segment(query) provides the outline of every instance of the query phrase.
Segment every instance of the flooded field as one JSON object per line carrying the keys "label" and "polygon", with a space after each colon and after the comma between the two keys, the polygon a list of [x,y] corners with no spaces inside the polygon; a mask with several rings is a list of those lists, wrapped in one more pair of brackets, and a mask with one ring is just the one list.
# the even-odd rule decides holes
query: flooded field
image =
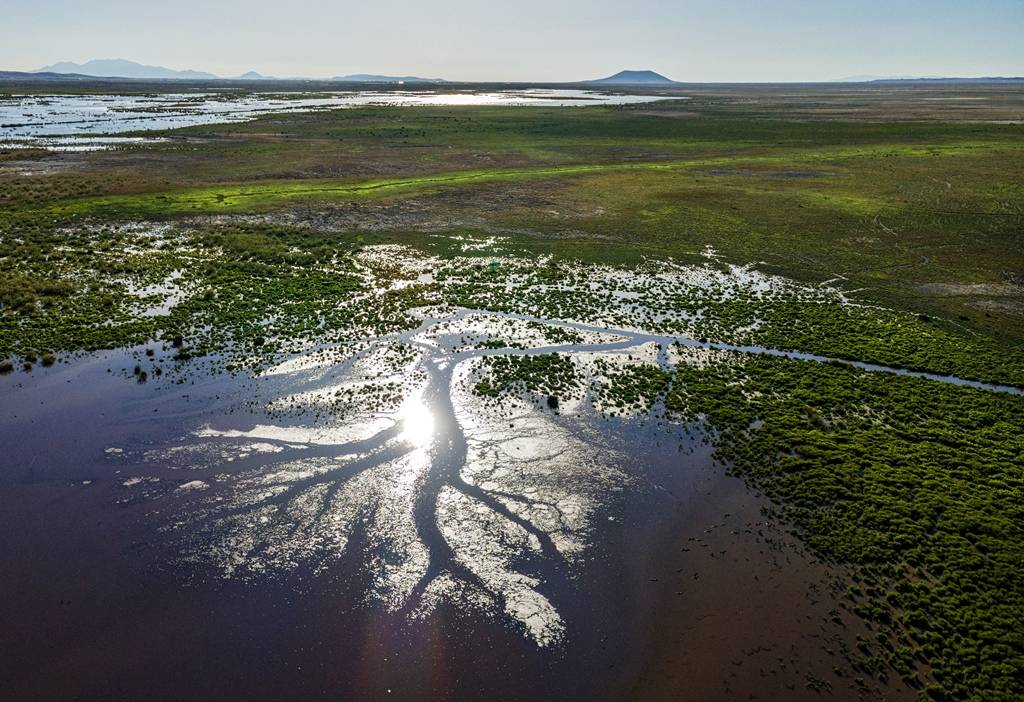
{"label": "flooded field", "polygon": [[[280,354],[255,377],[192,372],[181,366],[141,384],[129,369],[137,363],[171,364],[165,353],[99,354],[68,366],[5,378],[3,491],[14,509],[4,510],[10,545],[22,552],[38,539],[51,542],[34,582],[11,583],[4,616],[30,643],[5,661],[16,691],[61,695],[68,678],[97,695],[134,692],[151,683],[170,696],[194,689],[192,682],[150,677],[150,618],[177,609],[185,596],[194,614],[177,620],[178,646],[161,645],[162,669],[223,669],[225,685],[271,699],[285,688],[246,688],[241,663],[278,666],[281,686],[306,697],[323,685],[374,699],[426,689],[441,698],[474,688],[523,695],[541,680],[553,700],[583,686],[592,698],[618,699],[658,670],[658,655],[674,662],[680,639],[692,646],[677,674],[708,694],[781,692],[809,677],[823,680],[839,662],[815,648],[819,637],[843,639],[838,626],[811,631],[786,614],[767,636],[757,607],[741,627],[719,593],[741,600],[780,597],[791,605],[827,609],[832,578],[762,511],[769,507],[715,461],[703,429],[659,416],[656,396],[625,406],[614,393],[613,378],[636,369],[723,362],[727,351],[675,345],[650,333],[440,305],[409,310],[419,321],[412,329]],[[367,249],[358,259],[369,280],[388,269],[394,287],[433,285],[444,264],[398,247]],[[729,284],[766,292],[784,282],[707,268],[654,272],[674,284]],[[623,282],[612,269],[594,272],[585,289],[603,301],[600,314],[634,319],[642,303],[626,291],[607,300],[605,290]],[[93,654],[52,670],[32,665],[55,640],[72,650],[92,640]],[[667,604],[688,610],[685,628],[664,627],[655,613]],[[515,360],[560,364],[551,374],[512,376]],[[60,620],[25,622],[16,612],[39,610],[55,597]],[[87,564],[116,556],[117,570],[97,572]],[[305,627],[316,627],[316,643],[288,640]],[[518,274],[510,274],[503,285],[521,286]],[[729,648],[729,668],[716,659]],[[742,567],[741,578],[719,563]]]}
{"label": "flooded field", "polygon": [[0,148],[44,148],[60,151],[98,150],[139,143],[141,137],[109,136],[123,133],[173,129],[190,126],[247,121],[264,115],[370,106],[551,106],[566,107],[604,104],[611,105],[640,104],[665,99],[660,97],[574,89],[531,89],[487,92],[470,90],[434,92],[366,91],[311,95],[302,93],[255,94],[181,93],[134,95],[52,95],[0,96]]}
{"label": "flooded field", "polygon": [[[59,680],[85,679],[95,695],[138,691],[149,678],[120,667],[149,669],[150,621],[191,601],[191,615],[176,617],[174,651],[161,669],[216,667],[244,690],[247,665],[276,665],[278,683],[306,697],[323,685],[362,697],[408,696],[425,687],[441,698],[472,688],[521,695],[541,684],[551,700],[585,688],[590,698],[618,699],[632,691],[674,699],[677,684],[718,696],[813,698],[836,685],[868,697],[876,687],[834,673],[848,665],[838,654],[861,628],[840,612],[838,573],[810,557],[781,526],[769,500],[748,490],[713,454],[713,437],[699,417],[688,418],[666,382],[680,367],[741,366],[753,355],[817,365],[831,359],[755,345],[761,323],[733,323],[706,306],[713,300],[848,306],[838,289],[810,287],[716,261],[712,251],[703,265],[650,264],[634,270],[588,265],[562,266],[547,283],[536,278],[548,263],[505,255],[439,258],[392,245],[369,247],[325,270],[357,276],[353,294],[301,309],[304,320],[334,313],[349,321],[347,331],[291,334],[288,307],[268,307],[257,344],[231,343],[204,367],[181,352],[202,342],[202,323],[181,343],[154,343],[5,377],[3,474],[11,560],[40,539],[50,542],[36,582],[7,583],[18,593],[4,601],[5,620],[35,642],[7,660],[18,691],[62,695]],[[165,317],[197,295],[194,251],[154,284],[127,279],[125,305],[146,317]],[[93,654],[52,670],[35,665],[55,638],[72,651],[92,640]],[[164,228],[127,227],[136,249],[183,234]],[[504,249],[504,240],[455,238],[453,245],[471,254]],[[39,611],[59,601],[58,620],[26,622],[17,613]],[[409,298],[389,316],[364,316],[397,293]],[[155,682],[171,697],[195,688],[170,678]],[[118,569],[92,573],[88,564],[114,558]],[[672,625],[659,620],[666,611],[679,609]],[[673,664],[672,677],[659,674],[661,662]],[[876,374],[906,372],[874,364]],[[930,375],[930,383],[963,381]],[[293,638],[308,627],[314,639]],[[269,695],[263,684],[250,697]]]}
{"label": "flooded field", "polygon": [[[790,688],[801,699],[805,675],[827,678],[835,661],[818,644],[843,632],[806,626],[784,611],[791,606],[823,617],[832,606],[828,573],[805,555],[736,479],[725,477],[696,435],[680,454],[678,440],[656,427],[602,426],[602,439],[580,427],[544,456],[509,462],[510,476],[491,480],[518,492],[497,499],[498,484],[470,483],[470,474],[418,475],[416,461],[423,460],[423,427],[396,431],[388,462],[377,452],[365,472],[322,434],[311,435],[294,424],[274,430],[251,416],[231,418],[227,410],[248,395],[228,382],[190,383],[187,399],[126,382],[112,384],[104,368],[131,360],[109,355],[79,370],[46,378],[78,395],[39,405],[53,385],[13,392],[3,421],[40,438],[68,425],[59,444],[4,443],[19,459],[5,468],[4,558],[33,558],[32,575],[5,573],[4,623],[22,644],[2,661],[5,687],[13,696],[216,696],[230,691],[254,698],[356,696],[369,699],[454,698],[493,693],[509,698],[560,698],[574,691],[611,700],[649,686],[652,697],[673,698],[677,683],[715,695],[743,691],[768,699]],[[554,483],[581,478],[582,505]],[[542,501],[558,505],[570,527],[538,510]],[[466,429],[469,454],[490,436]],[[568,449],[590,460],[576,466],[554,452]],[[253,678],[252,666],[274,673],[271,685]],[[314,505],[318,485],[334,499]],[[45,471],[28,455],[45,450]],[[422,512],[417,503],[429,496],[437,501]],[[673,679],[662,679],[662,666],[672,664]],[[254,493],[260,483],[273,497]],[[24,614],[51,611],[44,619]]]}
{"label": "flooded field", "polygon": [[[84,150],[73,154],[18,148],[0,156],[0,563],[0,699],[150,699],[869,700],[1018,699],[1020,660],[1024,363],[1019,324],[1023,301],[1017,126],[794,120],[738,117],[732,88],[723,96],[631,109],[626,102],[656,99],[574,91],[223,95],[17,97],[4,107],[24,143]],[[746,94],[743,111],[758,108],[767,89]],[[93,151],[124,137],[135,146]],[[161,131],[196,123],[203,131]]]}

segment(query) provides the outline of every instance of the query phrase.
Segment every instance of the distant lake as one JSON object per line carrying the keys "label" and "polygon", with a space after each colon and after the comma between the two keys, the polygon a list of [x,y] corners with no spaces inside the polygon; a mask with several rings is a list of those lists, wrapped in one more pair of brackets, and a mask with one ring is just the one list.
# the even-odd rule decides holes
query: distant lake
{"label": "distant lake", "polygon": [[602,91],[571,89],[531,89],[486,92],[424,91],[369,91],[334,93],[313,97],[308,93],[274,93],[233,96],[218,94],[72,95],[41,95],[0,97],[0,148],[44,147],[59,150],[95,150],[144,141],[138,138],[105,136],[121,133],[172,129],[198,125],[246,121],[268,114],[372,106],[460,106],[464,105],[539,106],[571,107],[575,106],[639,104],[662,100],[665,96],[614,94]]}

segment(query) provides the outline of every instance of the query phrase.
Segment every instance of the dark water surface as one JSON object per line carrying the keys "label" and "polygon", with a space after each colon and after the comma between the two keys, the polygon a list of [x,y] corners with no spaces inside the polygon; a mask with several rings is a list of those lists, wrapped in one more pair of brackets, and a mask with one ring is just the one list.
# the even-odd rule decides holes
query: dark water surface
{"label": "dark water surface", "polygon": [[566,622],[564,640],[542,647],[506,621],[446,602],[420,618],[386,610],[365,599],[371,584],[364,563],[365,534],[354,533],[342,558],[318,575],[303,567],[250,580],[227,579],[185,568],[176,558],[177,548],[164,530],[190,503],[171,488],[197,477],[168,465],[152,466],[166,492],[140,500],[122,484],[129,475],[107,448],[126,445],[163,445],[204,424],[246,429],[261,418],[233,411],[258,382],[221,376],[186,381],[138,384],[131,378],[132,356],[118,352],[0,378],[0,578],[0,697],[6,700],[70,699],[265,700],[296,699],[819,699],[812,687],[826,680],[840,699],[857,699],[849,678],[831,672],[845,663],[823,649],[855,635],[828,620],[836,602],[827,589],[833,575],[809,558],[777,524],[761,512],[766,502],[711,460],[709,447],[698,432],[683,443],[653,422],[608,421],[594,429],[619,448],[620,468],[634,479],[629,488],[611,495],[593,522],[589,551],[564,576],[539,585]]}

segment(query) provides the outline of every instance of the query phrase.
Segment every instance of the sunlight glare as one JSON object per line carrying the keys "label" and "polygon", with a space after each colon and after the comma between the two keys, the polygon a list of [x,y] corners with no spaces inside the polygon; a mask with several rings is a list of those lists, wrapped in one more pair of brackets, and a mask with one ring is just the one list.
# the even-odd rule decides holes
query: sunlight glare
{"label": "sunlight glare", "polygon": [[422,394],[418,393],[407,398],[400,411],[399,416],[402,426],[402,438],[416,447],[426,447],[433,438],[434,428],[434,417]]}

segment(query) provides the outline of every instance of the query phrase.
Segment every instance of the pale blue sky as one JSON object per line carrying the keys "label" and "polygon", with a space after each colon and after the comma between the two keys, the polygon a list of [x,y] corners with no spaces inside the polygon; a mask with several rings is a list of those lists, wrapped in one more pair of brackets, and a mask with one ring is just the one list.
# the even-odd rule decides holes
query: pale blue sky
{"label": "pale blue sky", "polygon": [[0,20],[0,70],[31,70],[57,61],[113,58],[234,75],[250,69],[277,76],[327,76],[352,73],[414,74],[458,80],[561,81],[600,77],[624,68],[656,70],[680,81],[784,81],[837,79],[853,75],[1024,75],[1024,0],[763,0],[619,0],[508,0],[498,3],[469,0],[369,0],[355,3],[338,0],[4,0]]}

